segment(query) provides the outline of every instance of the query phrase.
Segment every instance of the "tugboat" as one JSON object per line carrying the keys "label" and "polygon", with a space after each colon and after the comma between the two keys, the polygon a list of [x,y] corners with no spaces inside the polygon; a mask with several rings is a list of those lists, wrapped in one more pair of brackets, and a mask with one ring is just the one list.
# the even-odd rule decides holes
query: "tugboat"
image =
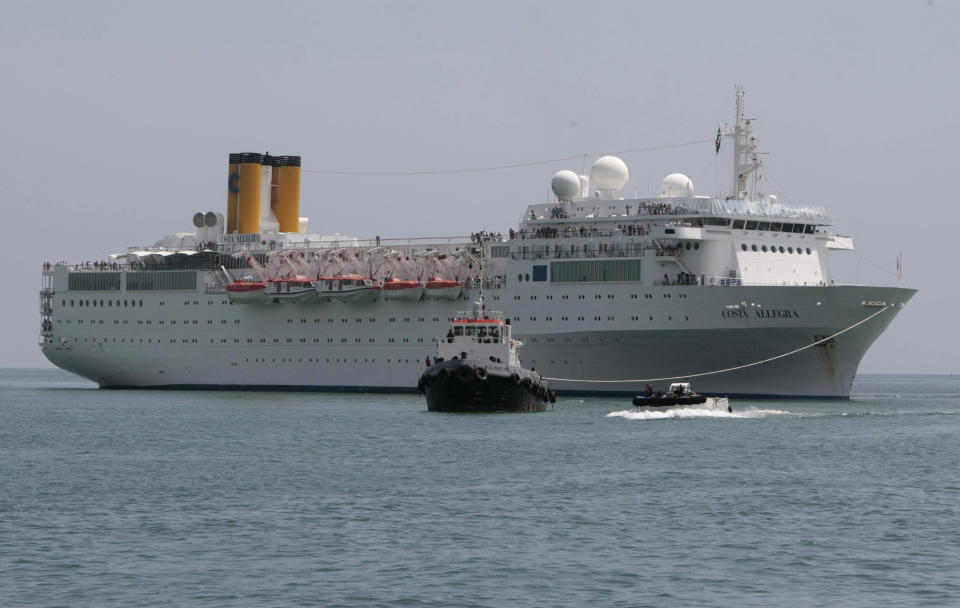
{"label": "tugboat", "polygon": [[633,405],[639,408],[654,410],[685,407],[696,407],[696,409],[703,409],[733,412],[726,397],[717,398],[700,395],[692,390],[690,383],[673,383],[666,392],[662,391],[654,391],[648,384],[646,392],[642,395],[638,395],[633,398]]}
{"label": "tugboat", "polygon": [[443,412],[530,412],[543,411],[556,400],[555,394],[535,371],[522,368],[517,353],[523,342],[511,338],[511,325],[503,320],[502,313],[483,310],[482,300],[475,303],[473,312],[458,312],[446,336],[437,339],[438,346],[435,360],[421,376],[418,383],[418,391],[426,395],[428,411]]}

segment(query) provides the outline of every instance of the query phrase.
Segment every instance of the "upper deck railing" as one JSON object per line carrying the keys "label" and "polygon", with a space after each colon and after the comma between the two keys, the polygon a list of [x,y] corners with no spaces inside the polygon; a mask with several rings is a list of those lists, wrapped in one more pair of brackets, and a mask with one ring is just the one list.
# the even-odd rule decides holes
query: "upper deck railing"
{"label": "upper deck railing", "polygon": [[579,214],[569,215],[558,204],[531,205],[522,219],[524,223],[575,223],[587,221],[591,222],[632,221],[658,216],[709,215],[718,215],[730,218],[752,218],[791,219],[827,223],[832,222],[825,208],[786,205],[770,200],[753,200],[701,198],[665,199],[596,199],[593,213],[584,208],[595,202],[591,199],[578,200],[573,204],[581,209]]}

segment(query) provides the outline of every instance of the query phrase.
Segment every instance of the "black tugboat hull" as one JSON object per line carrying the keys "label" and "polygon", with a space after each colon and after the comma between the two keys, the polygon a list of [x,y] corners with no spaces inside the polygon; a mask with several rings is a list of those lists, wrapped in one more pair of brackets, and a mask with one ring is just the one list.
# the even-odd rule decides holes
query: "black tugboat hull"
{"label": "black tugboat hull", "polygon": [[706,402],[707,397],[702,395],[676,396],[670,395],[658,397],[635,396],[633,400],[633,405],[640,407],[665,407],[685,405],[698,405]]}
{"label": "black tugboat hull", "polygon": [[542,385],[522,379],[518,382],[516,377],[499,375],[492,373],[477,373],[477,368],[466,362],[445,362],[429,368],[423,375],[419,387],[426,397],[428,411],[437,412],[478,413],[513,412],[534,412],[546,410],[550,399],[549,389]]}

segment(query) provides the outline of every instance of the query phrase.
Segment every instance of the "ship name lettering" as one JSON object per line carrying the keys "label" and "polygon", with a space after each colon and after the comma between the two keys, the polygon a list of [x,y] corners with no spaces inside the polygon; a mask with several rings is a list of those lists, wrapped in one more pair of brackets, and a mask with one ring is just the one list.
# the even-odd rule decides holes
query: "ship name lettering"
{"label": "ship name lettering", "polygon": [[747,312],[745,310],[737,308],[739,309],[728,309],[722,311],[722,318],[739,318],[744,319],[748,318]]}
{"label": "ship name lettering", "polygon": [[799,318],[799,314],[795,310],[787,309],[758,309],[755,311],[758,318]]}

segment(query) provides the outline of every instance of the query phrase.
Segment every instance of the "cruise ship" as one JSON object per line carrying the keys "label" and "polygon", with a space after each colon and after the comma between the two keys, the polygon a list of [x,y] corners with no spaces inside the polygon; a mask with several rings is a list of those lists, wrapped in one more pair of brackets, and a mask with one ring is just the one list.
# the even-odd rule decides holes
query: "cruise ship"
{"label": "cruise ship", "polygon": [[308,219],[300,216],[301,157],[246,153],[228,155],[227,210],[194,213],[192,230],[165,236],[151,246],[133,247],[95,264],[43,263],[40,349],[53,364],[109,388],[170,388],[278,390],[415,391],[419,377],[454,315],[482,295],[489,306],[503,312],[523,347],[524,362],[548,379],[559,394],[637,394],[649,383],[694,379],[701,393],[737,396],[847,398],[862,356],[916,292],[903,287],[839,284],[830,273],[829,252],[853,249],[852,238],[834,233],[825,208],[785,205],[757,188],[762,168],[752,119],[744,119],[742,89],[737,91],[735,123],[718,130],[716,146],[732,146],[733,171],[729,193],[700,197],[687,175],[668,174],[654,197],[623,197],[629,174],[626,164],[614,155],[597,158],[589,172],[559,171],[552,177],[553,200],[525,206],[517,225],[503,231],[437,239],[310,234]]}

